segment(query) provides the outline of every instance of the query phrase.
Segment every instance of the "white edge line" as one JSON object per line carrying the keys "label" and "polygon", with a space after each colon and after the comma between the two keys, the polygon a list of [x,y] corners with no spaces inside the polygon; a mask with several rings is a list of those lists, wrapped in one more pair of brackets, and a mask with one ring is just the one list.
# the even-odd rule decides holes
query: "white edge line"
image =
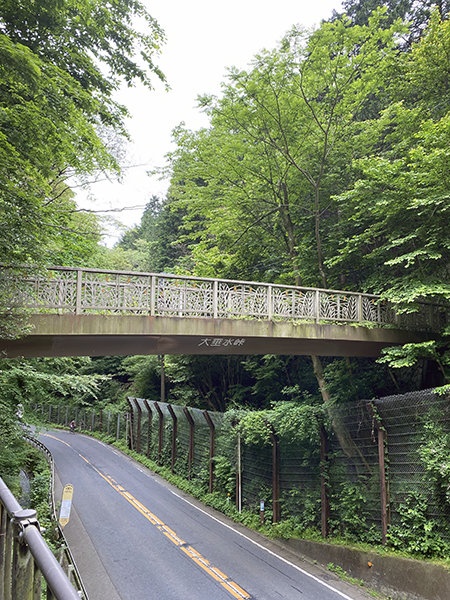
{"label": "white edge line", "polygon": [[[249,537],[235,528],[207,512],[161,483],[156,477],[150,477],[155,481],[167,489],[171,493],[194,508],[230,530],[236,533],[259,548],[280,560],[331,591],[335,593],[345,600],[354,600],[356,599],[349,596],[298,566]],[[144,472],[136,466],[140,463],[137,463],[132,457],[128,457],[140,472]],[[105,446],[110,449],[112,448],[103,442],[100,442]],[[114,453],[117,453],[113,450]]]}
{"label": "white edge line", "polygon": [[356,600],[342,592],[291,562],[283,557],[257,542],[238,530],[202,509],[172,490],[169,489],[170,492],[194,508],[242,537],[256,546],[282,561],[323,586],[334,592],[346,600]]}

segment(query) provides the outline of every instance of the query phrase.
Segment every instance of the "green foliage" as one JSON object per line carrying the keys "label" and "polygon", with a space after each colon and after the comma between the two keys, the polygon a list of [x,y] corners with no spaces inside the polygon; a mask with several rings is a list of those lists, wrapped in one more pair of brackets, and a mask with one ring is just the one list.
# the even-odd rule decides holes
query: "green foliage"
{"label": "green foliage", "polygon": [[370,525],[370,506],[365,482],[361,480],[357,482],[346,481],[341,484],[338,492],[333,495],[330,502],[330,506],[332,514],[330,521],[330,530],[349,539],[375,543],[379,543],[381,536],[379,531],[374,524]]}
{"label": "green foliage", "polygon": [[255,280],[255,275],[273,281],[327,285],[323,261],[328,247],[328,238],[338,226],[332,197],[349,177],[347,166],[356,146],[349,147],[346,137],[360,135],[352,119],[365,98],[376,93],[386,77],[384,63],[379,60],[380,48],[387,57],[393,52],[395,28],[383,30],[378,27],[384,16],[377,14],[372,17],[368,26],[349,27],[346,19],[323,24],[319,30],[309,35],[295,29],[288,33],[278,49],[256,56],[250,71],[231,70],[221,98],[203,97],[198,101],[211,118],[211,127],[193,133],[179,127],[174,134],[179,147],[171,156],[173,171],[171,193],[174,201],[187,212],[186,230],[193,244],[192,250],[197,272],[204,274],[206,268],[227,276],[243,276]]}
{"label": "green foliage", "polygon": [[184,211],[172,203],[170,197],[164,201],[154,195],[147,204],[141,219],[140,225],[124,233],[116,248],[126,252],[134,257],[135,269],[153,272],[180,272],[191,252],[183,240],[183,225]]}
{"label": "green foliage", "polygon": [[235,496],[234,495],[236,483],[236,467],[228,457],[218,455],[214,459],[215,488],[219,491],[227,497]]}
{"label": "green foliage", "polygon": [[244,443],[254,446],[269,446],[271,443],[271,433],[269,423],[270,415],[268,411],[257,411],[253,412],[249,412],[242,416],[237,427],[237,431],[242,437]]}
{"label": "green foliage", "polygon": [[324,423],[325,415],[323,405],[311,405],[305,404],[301,405],[293,402],[279,402],[274,405],[272,421],[278,436],[293,443],[298,442],[304,442],[308,447],[317,448],[320,446],[320,439],[319,434],[320,426]]}
{"label": "green foliage", "polygon": [[437,556],[448,555],[450,551],[450,544],[443,539],[439,532],[439,523],[428,515],[427,499],[419,493],[411,492],[406,498],[399,508],[400,522],[390,526],[388,534],[388,541],[391,546],[397,549],[402,549],[413,554],[430,557]]}
{"label": "green foliage", "polygon": [[[112,97],[120,84],[140,82],[150,88],[153,77],[165,79],[153,60],[163,40],[163,34],[157,23],[138,0],[62,0],[56,3],[50,0],[22,2],[4,0],[0,6],[0,255],[3,262],[9,264],[46,264],[60,261],[74,265],[87,262],[100,238],[99,222],[95,216],[78,213],[65,180],[74,175],[87,175],[97,171],[119,171],[119,165],[109,146],[108,135],[113,129],[122,137],[126,135],[124,126],[127,110]],[[11,334],[13,326],[22,325],[14,316],[14,308],[0,295],[2,320],[14,322],[1,328]],[[15,335],[25,332],[20,328]]]}
{"label": "green foliage", "polygon": [[445,431],[442,424],[430,419],[425,425],[425,431],[421,445],[418,452],[428,477],[428,482],[434,486],[436,492],[440,502],[445,502],[450,508],[450,431]]}

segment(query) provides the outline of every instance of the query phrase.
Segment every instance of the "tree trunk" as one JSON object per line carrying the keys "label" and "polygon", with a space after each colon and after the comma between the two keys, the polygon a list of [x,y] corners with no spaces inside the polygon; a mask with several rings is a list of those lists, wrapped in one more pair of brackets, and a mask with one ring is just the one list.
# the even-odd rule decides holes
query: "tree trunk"
{"label": "tree trunk", "polygon": [[321,276],[322,284],[323,288],[327,288],[327,280],[325,271],[323,263],[323,258],[322,245],[320,231],[320,214],[319,193],[319,189],[318,185],[314,185],[314,209],[315,231],[316,244],[317,250],[318,266],[319,272]]}
{"label": "tree trunk", "polygon": [[282,184],[283,198],[283,203],[280,207],[280,214],[286,232],[289,256],[294,270],[295,285],[300,286],[302,282],[298,270],[298,254],[296,244],[294,225],[289,212],[289,199],[286,184]]}
{"label": "tree trunk", "polygon": [[327,389],[320,357],[315,355],[311,355],[314,371],[322,396],[327,412],[331,420],[332,427],[342,449],[344,453],[348,458],[352,459],[358,473],[362,462],[365,472],[371,473],[370,467],[353,440],[341,416],[332,401],[329,393]]}

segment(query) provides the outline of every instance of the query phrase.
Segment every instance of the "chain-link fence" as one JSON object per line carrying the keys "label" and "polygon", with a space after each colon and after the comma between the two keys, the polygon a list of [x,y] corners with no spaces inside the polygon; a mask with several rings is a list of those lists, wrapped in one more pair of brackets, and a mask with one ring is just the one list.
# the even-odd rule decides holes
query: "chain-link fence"
{"label": "chain-link fence", "polygon": [[294,520],[300,528],[321,527],[323,536],[329,532],[365,542],[387,542],[399,548],[430,554],[450,549],[450,395],[437,395],[432,389],[407,394],[328,407],[328,432],[323,429],[320,446],[312,447],[310,443],[295,441],[272,435],[272,445],[260,447],[244,444],[231,424],[222,414],[129,397],[130,416],[85,409],[45,407],[42,414],[51,422],[68,423],[74,418],[82,429],[100,430],[127,441],[132,448],[176,473],[197,483],[207,491],[218,491],[236,502],[236,506],[258,512],[261,500],[266,506],[266,518]]}

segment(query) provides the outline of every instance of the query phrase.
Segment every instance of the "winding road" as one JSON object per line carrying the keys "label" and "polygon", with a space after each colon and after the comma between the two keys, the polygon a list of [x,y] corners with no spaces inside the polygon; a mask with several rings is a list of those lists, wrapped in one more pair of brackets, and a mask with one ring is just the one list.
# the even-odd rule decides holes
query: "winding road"
{"label": "winding road", "polygon": [[56,475],[55,491],[57,501],[61,499],[62,487],[69,483],[73,485],[74,493],[70,520],[64,531],[90,600],[295,600],[363,600],[370,596],[313,565],[301,561],[264,538],[237,525],[174,488],[138,463],[117,450],[89,437],[64,431],[45,431],[38,436],[54,456]]}

